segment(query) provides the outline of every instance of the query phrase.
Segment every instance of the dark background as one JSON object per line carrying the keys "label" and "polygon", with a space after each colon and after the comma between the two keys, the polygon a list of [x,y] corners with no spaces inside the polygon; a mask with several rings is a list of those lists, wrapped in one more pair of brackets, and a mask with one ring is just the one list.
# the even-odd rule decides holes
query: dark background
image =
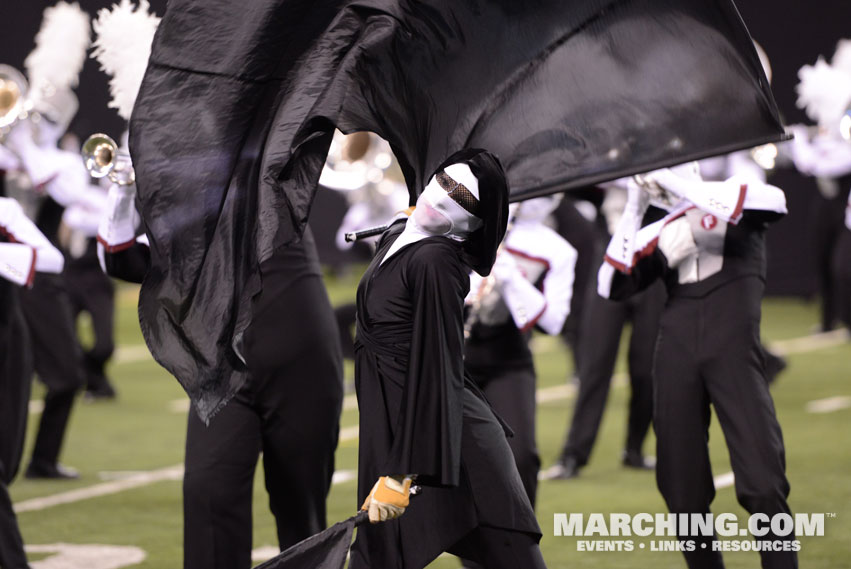
{"label": "dark background", "polygon": [[[773,71],[773,91],[787,123],[806,122],[804,114],[795,106],[797,71],[802,65],[814,63],[819,54],[832,55],[838,38],[851,37],[851,0],[820,0],[809,2],[798,0],[739,0],[737,4],[752,35],[763,47],[770,58]],[[789,170],[779,170],[771,174],[770,181],[786,191],[790,214],[769,233],[769,293],[808,296],[815,291],[815,251],[814,236],[817,223],[815,218],[816,192],[815,183]],[[109,98],[106,76],[98,70],[96,61],[89,59],[84,67],[77,92],[81,109],[70,128],[82,139],[100,130],[118,139],[125,126],[114,110],[106,108]],[[52,3],[35,0],[3,0],[3,7],[0,16],[0,61],[22,70],[24,59],[34,46],[34,37],[39,27],[43,9]],[[80,5],[94,17],[99,9],[113,4],[112,0],[79,0]],[[150,0],[151,8],[161,16],[165,10],[166,0]]]}

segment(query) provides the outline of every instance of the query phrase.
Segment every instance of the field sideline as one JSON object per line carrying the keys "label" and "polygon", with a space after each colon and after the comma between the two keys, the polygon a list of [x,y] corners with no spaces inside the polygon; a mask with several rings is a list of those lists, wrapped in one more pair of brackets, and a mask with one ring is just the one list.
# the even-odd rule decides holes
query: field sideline
{"label": "field sideline", "polygon": [[[181,472],[187,408],[180,385],[150,358],[143,344],[136,317],[136,287],[119,286],[116,332],[119,351],[109,369],[120,395],[116,402],[79,403],[74,412],[61,462],[80,469],[81,480],[70,482],[28,481],[19,476],[10,489],[34,569],[62,569],[179,568],[182,562]],[[851,378],[851,344],[834,335],[815,342],[791,340],[808,336],[817,318],[816,305],[788,299],[769,299],[764,303],[763,332],[766,341],[788,352],[789,366],[772,389],[786,444],[788,474],[792,488],[790,504],[794,512],[827,514],[824,536],[801,539],[800,567],[830,569],[851,566]],[[652,473],[627,471],[618,464],[625,431],[626,389],[620,381],[614,388],[590,465],[573,481],[541,482],[537,515],[543,532],[542,549],[550,569],[570,568],[685,567],[681,554],[649,551],[651,538],[635,538],[636,552],[578,552],[578,538],[553,536],[554,513],[665,513]],[[571,369],[567,353],[558,340],[536,336],[534,347],[539,379],[538,440],[544,469],[556,459],[573,405],[573,391],[565,385]],[[341,424],[343,438],[337,452],[337,478],[329,499],[329,522],[340,520],[354,512],[357,439],[357,409],[350,397]],[[258,560],[275,553],[273,521],[268,509],[260,470],[255,483],[254,541]],[[717,421],[713,421],[710,441],[715,476],[730,472],[726,448]],[[352,300],[355,278],[328,278],[329,290],[334,305]],[[712,511],[734,513],[745,519],[732,487],[718,489]],[[759,567],[757,553],[725,553],[728,568]],[[35,386],[25,459],[29,456],[42,390]],[[444,555],[429,567],[443,569],[460,567],[457,559]],[[654,455],[652,435],[644,450]],[[352,377],[352,367],[347,363],[346,376]],[[642,540],[649,545],[644,550],[637,549]],[[111,545],[110,549],[81,547]]]}

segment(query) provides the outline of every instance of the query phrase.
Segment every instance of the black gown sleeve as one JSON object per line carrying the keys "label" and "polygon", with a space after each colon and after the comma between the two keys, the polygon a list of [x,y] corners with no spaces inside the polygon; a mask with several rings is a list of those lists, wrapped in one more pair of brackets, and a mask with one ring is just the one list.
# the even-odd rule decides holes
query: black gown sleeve
{"label": "black gown sleeve", "polygon": [[469,289],[468,269],[461,260],[460,249],[448,242],[434,241],[419,248],[405,267],[405,279],[413,307],[412,337],[406,382],[392,448],[384,472],[388,474],[416,474],[418,482],[429,485],[454,486],[459,484],[464,378],[463,349],[463,300]]}

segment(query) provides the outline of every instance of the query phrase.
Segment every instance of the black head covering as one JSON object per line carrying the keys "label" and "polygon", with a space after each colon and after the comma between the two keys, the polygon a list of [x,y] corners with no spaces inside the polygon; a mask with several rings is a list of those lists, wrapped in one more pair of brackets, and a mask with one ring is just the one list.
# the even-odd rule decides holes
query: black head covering
{"label": "black head covering", "polygon": [[498,158],[486,150],[480,149],[464,149],[453,154],[442,163],[436,172],[441,171],[452,164],[461,163],[467,164],[478,180],[479,190],[479,217],[482,221],[482,226],[471,234],[464,242],[465,259],[475,271],[482,276],[487,276],[490,272],[496,256],[497,249],[505,233],[508,219],[508,182],[502,166]]}

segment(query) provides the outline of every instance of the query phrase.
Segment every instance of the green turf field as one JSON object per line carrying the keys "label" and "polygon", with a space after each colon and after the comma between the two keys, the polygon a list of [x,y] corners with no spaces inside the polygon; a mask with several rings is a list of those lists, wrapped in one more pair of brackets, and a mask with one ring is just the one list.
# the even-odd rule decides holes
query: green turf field
{"label": "green turf field", "polygon": [[[133,567],[168,568],[181,567],[182,514],[180,476],[186,416],[185,396],[178,384],[146,354],[136,318],[136,288],[122,284],[118,293],[117,340],[120,349],[109,370],[120,394],[116,402],[79,403],[73,415],[62,460],[82,471],[80,481],[47,482],[19,479],[12,485],[12,497],[20,509],[19,521],[34,562],[56,556],[61,544],[131,546],[141,549],[146,559]],[[851,407],[816,414],[806,410],[808,401],[851,395],[851,343],[825,347],[787,343],[789,366],[772,389],[785,438],[793,511],[826,514],[825,536],[801,539],[800,567],[812,568],[851,567]],[[544,535],[541,546],[550,568],[686,567],[680,554],[638,550],[638,544],[653,538],[635,538],[636,552],[578,552],[578,538],[554,537],[553,513],[666,512],[651,473],[628,471],[618,465],[624,432],[627,389],[621,384],[614,387],[591,463],[575,481],[542,482],[539,493],[538,518]],[[815,305],[794,300],[769,300],[764,303],[763,332],[768,343],[807,336],[817,319]],[[568,390],[549,390],[552,399],[538,407],[538,439],[544,468],[551,465],[558,453],[574,401]],[[540,336],[534,340],[540,390],[564,385],[571,369],[566,351],[558,341]],[[255,491],[254,547],[275,545],[273,521],[267,509],[262,472],[258,472]],[[355,512],[355,481],[336,483],[329,498],[329,521],[340,520]],[[730,472],[725,445],[716,421],[712,423],[711,446],[714,474]],[[350,437],[341,443],[337,454],[337,471],[356,471],[357,438]],[[356,279],[328,279],[333,304],[352,300]],[[132,566],[121,562],[100,566],[108,556],[100,550],[87,561],[58,563],[50,567],[100,569]],[[712,510],[745,515],[736,503],[733,487],[719,489]],[[725,553],[727,567],[759,567],[756,553]],[[344,429],[358,424],[354,408],[344,411],[341,425]],[[431,568],[459,567],[457,559],[443,555]],[[72,490],[114,492],[81,499]],[[113,550],[118,559],[141,555],[138,550]],[[37,415],[32,415],[28,435],[27,456]],[[653,455],[654,442],[651,437],[645,449]],[[37,386],[32,399],[39,400],[43,392]]]}

